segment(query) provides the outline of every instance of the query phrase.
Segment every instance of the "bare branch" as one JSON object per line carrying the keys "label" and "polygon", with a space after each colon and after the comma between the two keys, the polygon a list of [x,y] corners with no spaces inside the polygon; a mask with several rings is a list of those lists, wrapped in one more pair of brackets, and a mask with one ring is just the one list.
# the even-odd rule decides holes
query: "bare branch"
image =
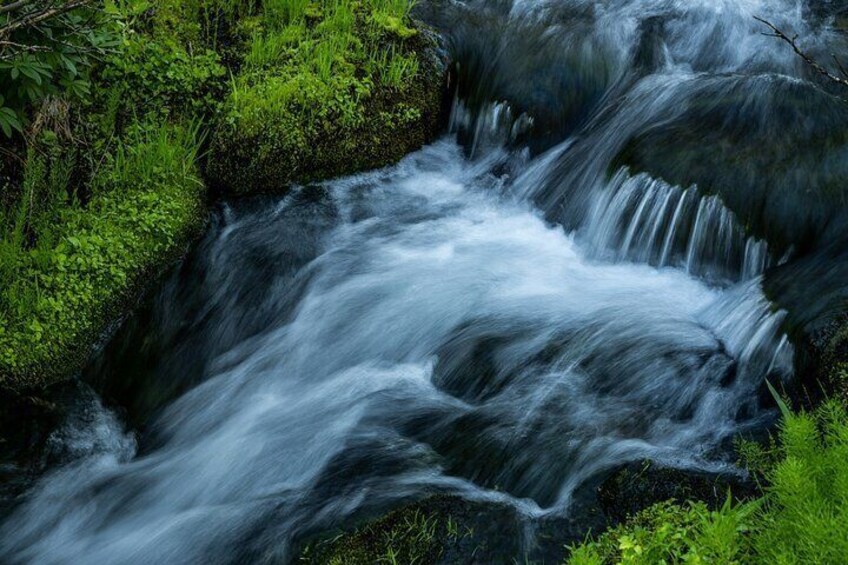
{"label": "bare branch", "polygon": [[21,28],[34,26],[42,22],[56,17],[81,7],[91,4],[93,0],[71,0],[61,5],[36,11],[25,15],[18,19],[0,27],[0,37],[8,36],[13,32]]}
{"label": "bare branch", "polygon": [[34,0],[19,0],[0,7],[0,14],[11,12],[21,7],[26,4],[27,4]]}
{"label": "bare branch", "polygon": [[843,77],[844,78],[848,78],[848,73],[842,64],[837,57],[836,54],[832,53],[831,56],[833,60]]}
{"label": "bare branch", "polygon": [[834,57],[841,72],[844,77],[839,77],[833,74],[800,48],[797,44],[798,35],[796,34],[791,38],[773,24],[762,18],[754,16],[754,19],[766,25],[772,32],[765,32],[762,34],[771,37],[776,37],[789,44],[795,53],[810,67],[818,74],[833,82],[842,86],[848,88],[848,75],[834,55]]}

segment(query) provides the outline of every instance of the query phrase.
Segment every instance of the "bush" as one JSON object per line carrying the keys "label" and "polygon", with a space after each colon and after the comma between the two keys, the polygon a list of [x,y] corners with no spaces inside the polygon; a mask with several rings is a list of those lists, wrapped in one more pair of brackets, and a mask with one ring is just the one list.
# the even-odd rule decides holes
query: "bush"
{"label": "bush", "polygon": [[207,49],[198,49],[190,53],[176,41],[155,40],[145,35],[134,35],[125,42],[120,53],[108,59],[98,77],[98,99],[94,101],[101,106],[107,106],[110,97],[120,102],[120,107],[116,109],[121,123],[126,123],[141,117],[163,121],[174,120],[211,120],[217,114],[226,89],[227,72],[215,52]]}
{"label": "bush", "polygon": [[776,463],[766,463],[771,457],[757,460],[768,467],[763,472],[769,486],[763,499],[734,506],[729,501],[718,511],[710,511],[700,502],[684,507],[665,502],[652,507],[594,540],[573,548],[568,562],[574,565],[680,563],[804,564],[809,563],[836,564],[848,563],[848,465],[848,411],[839,401],[829,401],[813,413],[787,414],[779,432]]}
{"label": "bush", "polygon": [[[28,120],[28,108],[39,103],[48,96],[62,94],[68,96],[82,97],[90,94],[89,68],[118,43],[118,27],[112,17],[92,5],[65,9],[73,3],[58,4],[45,0],[33,0],[28,2],[6,4],[0,16],[0,99],[0,130],[7,139],[16,131],[21,133]],[[27,20],[39,22],[27,25],[18,25]]]}

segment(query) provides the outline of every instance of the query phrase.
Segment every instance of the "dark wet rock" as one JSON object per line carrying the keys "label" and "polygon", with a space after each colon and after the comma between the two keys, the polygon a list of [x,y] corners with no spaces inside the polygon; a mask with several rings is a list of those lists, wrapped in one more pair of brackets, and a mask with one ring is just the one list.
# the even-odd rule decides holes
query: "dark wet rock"
{"label": "dark wet rock", "polygon": [[739,501],[757,496],[758,492],[756,485],[751,481],[739,475],[728,473],[713,473],[682,470],[665,467],[650,461],[643,461],[627,465],[613,472],[598,488],[598,497],[601,508],[611,525],[619,523],[656,503],[672,500],[678,503],[694,500],[702,501],[712,508],[717,508],[725,502],[729,494]]}
{"label": "dark wet rock", "polygon": [[792,246],[798,255],[833,241],[843,233],[848,222],[844,200],[846,193],[844,180],[848,175],[848,106],[840,99],[810,84],[770,75],[750,77],[715,77],[694,82],[684,111],[641,132],[627,143],[615,161],[613,169],[626,165],[683,187],[697,184],[702,193],[717,194],[747,227],[749,232],[768,241],[772,249],[781,253]]}
{"label": "dark wet rock", "polygon": [[575,533],[574,525],[563,519],[544,519],[532,527],[525,527],[520,515],[514,507],[494,502],[472,501],[453,496],[436,495],[421,501],[412,503],[377,518],[366,519],[352,529],[324,533],[306,542],[301,550],[300,562],[317,563],[371,564],[386,561],[393,555],[397,563],[462,564],[503,564],[520,562],[549,563],[560,563],[566,551],[566,545],[583,539]]}
{"label": "dark wet rock", "polygon": [[0,389],[0,516],[5,515],[18,503],[20,498],[38,476],[43,473],[47,465],[55,462],[49,455],[48,440],[51,434],[67,415],[80,391],[80,384],[76,381],[66,381],[44,388],[17,390]]}
{"label": "dark wet rock", "polygon": [[801,404],[813,405],[825,397],[837,395],[848,400],[848,379],[845,371],[848,366],[848,268],[848,243],[843,239],[813,254],[769,271],[764,279],[764,289],[774,303],[788,312],[786,326],[796,345],[796,374],[800,377],[797,388],[791,396],[797,397]]}
{"label": "dark wet rock", "polygon": [[300,559],[309,563],[326,563],[369,564],[378,562],[390,555],[396,555],[399,562],[446,563],[489,563],[498,556],[492,553],[491,539],[495,541],[499,553],[516,544],[514,536],[514,515],[492,504],[473,504],[458,498],[437,496],[393,511],[380,518],[363,524],[353,531],[331,534],[308,543]]}
{"label": "dark wet rock", "polygon": [[533,120],[532,135],[519,137],[519,143],[527,143],[535,153],[545,150],[579,129],[602,100],[606,91],[623,68],[624,60],[608,45],[600,41],[593,33],[597,15],[595,6],[572,3],[561,3],[549,6],[550,11],[544,19],[518,16],[511,8],[512,3],[469,4],[440,1],[422,2],[416,9],[419,17],[439,30],[444,36],[453,60],[457,64],[456,81],[457,96],[470,107],[472,118],[458,133],[460,143],[471,143],[486,116],[485,107],[492,102],[507,102],[515,116],[525,114]]}

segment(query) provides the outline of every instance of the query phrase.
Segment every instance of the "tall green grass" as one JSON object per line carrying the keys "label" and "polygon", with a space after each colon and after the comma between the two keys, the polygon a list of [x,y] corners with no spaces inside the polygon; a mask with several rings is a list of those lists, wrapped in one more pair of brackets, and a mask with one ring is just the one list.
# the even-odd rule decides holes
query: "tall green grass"
{"label": "tall green grass", "polygon": [[775,462],[763,471],[767,485],[764,497],[757,501],[734,505],[729,501],[718,511],[710,511],[700,502],[685,506],[663,503],[650,508],[636,516],[629,522],[574,548],[568,562],[573,565],[598,565],[616,563],[635,565],[653,565],[657,563],[782,564],[848,564],[848,412],[843,404],[832,399],[813,413],[786,414],[780,428],[776,444]]}

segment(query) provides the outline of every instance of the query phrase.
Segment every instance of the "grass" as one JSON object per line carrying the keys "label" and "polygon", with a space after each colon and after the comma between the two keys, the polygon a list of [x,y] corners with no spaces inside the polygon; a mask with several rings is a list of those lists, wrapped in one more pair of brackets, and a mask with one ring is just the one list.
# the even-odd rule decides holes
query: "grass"
{"label": "grass", "polygon": [[703,503],[690,503],[686,507],[662,502],[637,515],[627,523],[573,548],[568,563],[575,565],[684,563],[759,564],[848,564],[848,414],[844,404],[832,399],[813,413],[785,414],[772,454],[749,453],[756,450],[748,446],[748,457],[757,462],[768,486],[763,499],[735,505],[730,500],[720,509],[711,512]]}
{"label": "grass", "polygon": [[319,0],[311,3],[298,0],[264,0],[251,28],[239,73],[232,77],[221,124],[212,143],[209,174],[219,188],[236,193],[284,189],[291,181],[312,181],[388,164],[424,143],[430,134],[427,125],[439,112],[441,75],[434,76],[435,63],[426,68],[422,52],[429,48],[409,19],[410,3],[406,0]]}
{"label": "grass", "polygon": [[[136,125],[104,160],[91,179],[91,197],[84,206],[69,196],[69,173],[62,160],[30,155],[24,176],[22,205],[3,237],[3,286],[0,290],[0,380],[6,386],[44,382],[71,368],[79,368],[87,357],[89,344],[94,341],[105,326],[131,299],[142,276],[161,269],[163,258],[176,255],[202,220],[202,185],[195,164],[199,143],[197,126],[184,127],[166,124]],[[61,205],[39,207],[39,194],[63,201]]]}
{"label": "grass", "polygon": [[384,517],[353,532],[311,544],[300,555],[300,562],[317,563],[332,565],[361,565],[383,564],[394,565],[420,564],[436,562],[443,554],[446,547],[454,546],[473,532],[459,523],[452,515],[441,512],[425,512],[415,506],[394,511]]}

